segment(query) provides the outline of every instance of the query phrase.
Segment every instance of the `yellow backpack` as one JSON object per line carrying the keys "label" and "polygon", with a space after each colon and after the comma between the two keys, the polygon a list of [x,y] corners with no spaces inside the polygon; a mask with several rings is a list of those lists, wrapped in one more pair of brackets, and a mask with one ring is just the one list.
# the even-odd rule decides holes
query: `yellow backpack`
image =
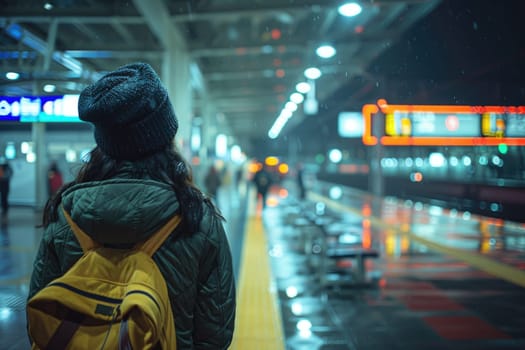
{"label": "yellow backpack", "polygon": [[67,212],[63,211],[84,252],[83,256],[61,277],[54,280],[41,290],[28,301],[27,310],[28,331],[32,342],[32,349],[90,349],[176,349],[176,338],[174,321],[165,280],[152,257],[155,252],[180,222],[180,216],[175,216],[150,238],[129,250],[106,248],[96,243],[75,224]]}

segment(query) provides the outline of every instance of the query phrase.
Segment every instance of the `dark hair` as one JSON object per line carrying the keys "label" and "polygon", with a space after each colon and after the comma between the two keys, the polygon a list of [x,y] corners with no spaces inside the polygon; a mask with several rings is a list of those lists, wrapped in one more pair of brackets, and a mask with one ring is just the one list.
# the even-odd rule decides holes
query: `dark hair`
{"label": "dark hair", "polygon": [[194,184],[190,168],[172,143],[162,151],[135,161],[113,159],[107,155],[97,146],[90,153],[89,160],[81,167],[75,179],[71,182],[66,184],[46,203],[43,214],[43,226],[47,227],[50,223],[58,220],[58,208],[61,202],[62,193],[66,190],[77,184],[93,181],[99,181],[112,178],[125,166],[130,169],[132,178],[156,180],[170,185],[179,201],[183,227],[189,232],[196,232],[204,212],[204,205],[209,205],[214,214],[223,219],[219,212],[208,197],[203,194]]}

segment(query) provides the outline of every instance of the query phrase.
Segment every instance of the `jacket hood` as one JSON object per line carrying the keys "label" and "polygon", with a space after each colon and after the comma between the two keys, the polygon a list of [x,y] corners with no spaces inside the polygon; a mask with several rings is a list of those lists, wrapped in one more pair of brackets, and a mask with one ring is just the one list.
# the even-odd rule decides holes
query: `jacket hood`
{"label": "jacket hood", "polygon": [[173,189],[169,185],[151,180],[121,179],[108,180],[84,183],[76,185],[64,192],[62,196],[62,206],[70,215],[73,221],[88,235],[95,241],[103,244],[128,245],[143,241],[154,233],[179,210],[179,204]]}

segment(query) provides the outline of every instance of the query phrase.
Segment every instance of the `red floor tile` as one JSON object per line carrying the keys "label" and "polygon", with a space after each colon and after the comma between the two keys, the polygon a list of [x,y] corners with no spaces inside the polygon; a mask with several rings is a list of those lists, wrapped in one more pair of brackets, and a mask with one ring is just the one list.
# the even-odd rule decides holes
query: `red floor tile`
{"label": "red floor tile", "polygon": [[464,310],[463,306],[462,306],[451,299],[445,296],[439,295],[404,295],[399,297],[403,302],[407,308],[413,311],[448,311],[455,310],[453,311]]}
{"label": "red floor tile", "polygon": [[482,319],[472,316],[434,316],[422,318],[433,330],[443,338],[450,340],[466,340],[489,339],[503,339],[510,338],[510,336],[497,329]]}

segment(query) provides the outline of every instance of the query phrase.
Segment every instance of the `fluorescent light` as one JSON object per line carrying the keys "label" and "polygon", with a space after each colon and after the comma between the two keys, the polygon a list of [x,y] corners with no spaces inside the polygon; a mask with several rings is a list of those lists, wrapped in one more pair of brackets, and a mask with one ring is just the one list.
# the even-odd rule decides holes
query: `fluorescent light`
{"label": "fluorescent light", "polygon": [[220,134],[216,136],[216,155],[218,158],[222,158],[226,156],[227,154],[228,149],[227,144],[228,140],[227,136],[223,134]]}
{"label": "fluorescent light", "polygon": [[52,84],[47,84],[43,86],[43,91],[48,93],[52,93],[55,92],[56,88],[56,86]]}
{"label": "fluorescent light", "polygon": [[230,150],[230,156],[233,162],[241,163],[242,162],[244,158],[243,159],[242,151],[239,145],[233,145]]}
{"label": "fluorescent light", "polygon": [[296,90],[301,93],[308,93],[311,89],[311,85],[306,82],[301,82],[296,85]]}
{"label": "fluorescent light", "polygon": [[342,159],[342,154],[341,150],[337,149],[333,149],[331,150],[330,150],[328,155],[331,162],[332,161],[334,163],[339,163]]}
{"label": "fluorescent light", "polygon": [[305,77],[306,77],[313,80],[318,79],[322,74],[320,70],[318,68],[314,67],[309,67],[311,68],[307,68],[304,73]]}
{"label": "fluorescent light", "polygon": [[274,123],[268,133],[268,136],[272,139],[274,139],[278,137],[282,129],[290,118],[292,117],[293,113],[293,112],[287,109],[283,109],[279,115],[274,122]]}
{"label": "fluorescent light", "polygon": [[285,104],[285,110],[290,110],[288,111],[293,112],[297,110],[297,104],[291,101],[290,101]]}
{"label": "fluorescent light", "polygon": [[429,155],[429,163],[431,167],[442,167],[446,165],[446,160],[443,154],[438,152],[434,152]]}
{"label": "fluorescent light", "polygon": [[293,113],[294,112],[288,109],[283,109],[279,115],[279,118],[284,118],[282,119],[286,120],[292,117]]}
{"label": "fluorescent light", "polygon": [[336,53],[336,49],[333,46],[329,45],[322,45],[316,49],[316,53],[319,57],[324,58],[329,58],[333,57]]}
{"label": "fluorescent light", "polygon": [[362,12],[362,7],[358,4],[353,2],[351,3],[347,3],[342,5],[338,8],[338,12],[342,15],[346,17],[351,17],[356,16]]}
{"label": "fluorescent light", "polygon": [[[290,101],[295,102],[293,103],[299,104],[303,102],[304,100],[304,96],[300,93],[296,92],[290,95]],[[308,87],[309,89],[309,86]]]}
{"label": "fluorescent light", "polygon": [[5,76],[6,76],[7,79],[12,80],[17,80],[20,76],[20,74],[16,72],[7,72]]}
{"label": "fluorescent light", "polygon": [[261,52],[265,54],[271,54],[273,51],[273,47],[269,45],[265,45],[261,47]]}

